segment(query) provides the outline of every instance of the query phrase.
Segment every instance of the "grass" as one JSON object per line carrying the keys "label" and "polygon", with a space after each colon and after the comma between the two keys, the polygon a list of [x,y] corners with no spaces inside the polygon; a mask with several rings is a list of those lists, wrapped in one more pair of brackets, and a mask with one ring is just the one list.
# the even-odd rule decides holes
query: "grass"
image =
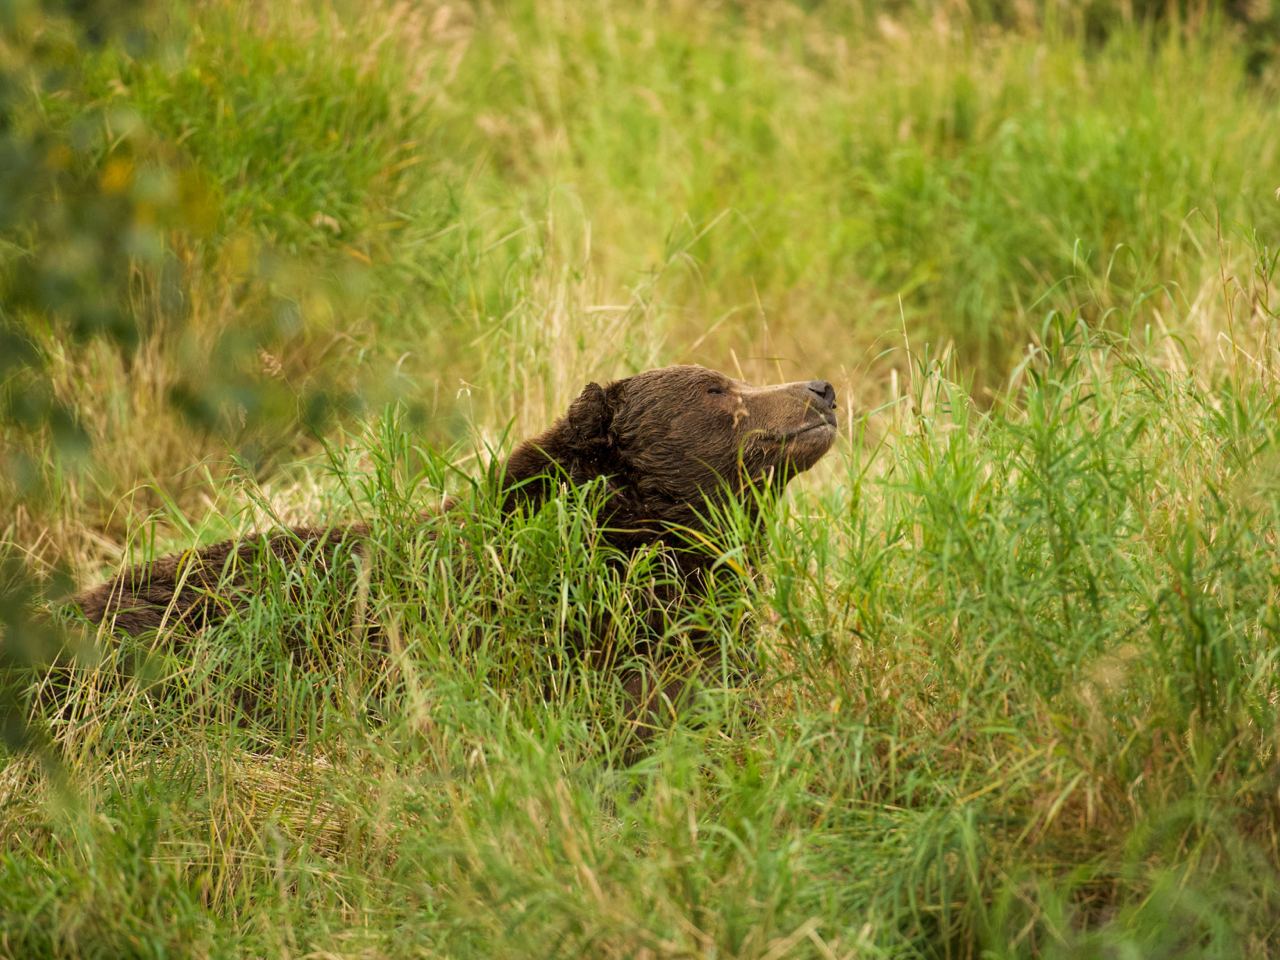
{"label": "grass", "polygon": [[[368,521],[372,562],[316,576],[268,566],[256,602],[226,627],[184,640],[102,638],[36,675],[57,763],[10,751],[0,767],[0,956],[1268,957],[1280,954],[1276,754],[1280,604],[1276,242],[1280,96],[1264,28],[1211,14],[1143,21],[1116,10],[682,4],[260,5],[214,0],[145,13],[152,46],[63,44],[55,18],[27,31],[73,66],[63,86],[31,80],[18,119],[94,200],[64,191],[2,236],[0,280],[62,263],[78,284],[76,230],[105,210],[120,224],[124,318],[8,308],[40,366],[5,376],[0,493],[0,577],[94,580],[126,561],[281,523]],[[632,764],[614,683],[568,652],[575,624],[625,613],[661,563],[646,556],[619,573],[592,537],[592,491],[561,498],[533,517],[501,520],[482,483],[490,454],[543,427],[590,380],[691,359],[760,381],[824,375],[837,384],[844,432],[836,450],[769,515],[759,577],[689,613],[731,648],[749,618],[759,674],[742,689],[730,672]],[[409,522],[446,493],[463,498],[466,525]],[[78,425],[74,444],[30,412],[48,401]],[[0,40],[5,71],[23,48]],[[363,628],[384,626],[386,651]]]}

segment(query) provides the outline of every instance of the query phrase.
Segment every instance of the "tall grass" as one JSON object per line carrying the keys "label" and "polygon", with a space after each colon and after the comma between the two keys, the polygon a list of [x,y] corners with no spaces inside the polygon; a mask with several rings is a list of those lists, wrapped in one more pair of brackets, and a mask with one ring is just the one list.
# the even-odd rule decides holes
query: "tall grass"
{"label": "tall grass", "polygon": [[[1126,9],[690,4],[254,5],[215,0],[149,13],[150,48],[111,43],[69,54],[78,84],[36,98],[19,120],[66,142],[87,180],[130,199],[127,216],[163,223],[164,256],[138,252],[127,290],[132,344],[70,329],[56,317],[19,317],[52,394],[74,414],[90,446],[66,450],[52,430],[0,427],[33,476],[0,478],[1,552],[40,575],[64,566],[87,582],[125,562],[279,523],[369,522],[370,551],[322,571],[265,564],[254,601],[227,625],[193,637],[97,638],[32,681],[58,763],[7,753],[0,774],[0,954],[16,956],[586,956],[899,957],[1272,956],[1280,953],[1275,743],[1278,606],[1276,272],[1280,99],[1261,33],[1215,14],[1135,22]],[[752,581],[714,594],[668,629],[677,648],[693,627],[710,630],[725,654],[693,708],[636,751],[615,674],[581,662],[573,638],[606,621],[624,658],[636,648],[634,606],[664,565],[649,554],[620,567],[594,536],[598,490],[571,492],[530,517],[501,518],[485,484],[485,463],[561,411],[585,381],[691,359],[759,380],[828,376],[842,399],[840,446],[767,515]],[[5,278],[41,256],[17,234],[0,251]],[[742,517],[727,517],[724,565],[744,563]],[[450,494],[459,512],[422,525],[416,513]]]}
{"label": "tall grass", "polygon": [[[116,536],[159,504],[153,495],[120,502],[141,478],[159,482],[188,506],[212,491],[198,476],[177,485],[173,467],[220,448],[189,428],[219,419],[231,427],[298,406],[301,418],[402,396],[423,408],[425,435],[439,445],[460,440],[470,422],[536,430],[586,380],[678,358],[734,368],[759,379],[822,370],[861,406],[876,406],[901,361],[885,350],[902,342],[952,344],[978,391],[998,386],[1049,309],[1118,329],[1204,333],[1196,307],[1219,285],[1219,235],[1275,231],[1276,78],[1246,72],[1246,47],[1230,24],[1118,26],[1102,44],[1056,15],[1039,28],[998,29],[960,11],[927,18],[909,11],[589,4],[357,9],[336,5],[241,5],[228,0],[157,13],[160,40],[146,56],[109,46],[80,58],[81,86],[37,104],[43,122],[70,129],[78,161],[137,198],[143,220],[177,199],[181,227],[171,239],[181,292],[143,275],[133,294],[143,342],[133,359],[101,346],[67,348],[65,331],[40,333],[57,395],[74,408],[95,444],[95,470],[73,479],[48,474],[45,487],[64,492],[23,528],[26,541],[56,519],[75,554],[111,559],[73,530],[89,511]],[[252,455],[268,464],[298,447],[279,435],[255,436]],[[87,108],[100,110],[102,129],[74,126]]]}

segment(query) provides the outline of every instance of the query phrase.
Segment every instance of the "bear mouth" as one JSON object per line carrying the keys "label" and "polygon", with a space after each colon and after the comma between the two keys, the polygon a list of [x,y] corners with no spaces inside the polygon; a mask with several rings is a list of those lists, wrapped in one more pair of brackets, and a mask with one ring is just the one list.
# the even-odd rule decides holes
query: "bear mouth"
{"label": "bear mouth", "polygon": [[803,425],[793,430],[775,434],[771,437],[774,441],[783,442],[818,431],[822,431],[834,434],[837,428],[834,415],[828,415],[815,422]]}

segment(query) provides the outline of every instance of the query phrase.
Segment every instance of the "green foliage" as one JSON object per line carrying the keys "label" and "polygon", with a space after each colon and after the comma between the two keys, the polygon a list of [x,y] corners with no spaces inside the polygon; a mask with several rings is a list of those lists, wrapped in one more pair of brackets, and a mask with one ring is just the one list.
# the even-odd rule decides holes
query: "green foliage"
{"label": "green foliage", "polygon": [[[1276,750],[1279,610],[1276,293],[1280,121],[1273,10],[1195,5],[518,3],[495,6],[212,1],[188,5],[0,3],[0,724],[0,954],[19,956],[221,956],[1260,957],[1280,955]],[[825,375],[837,383],[845,436],[836,452],[768,513],[761,536],[730,510],[710,543],[725,571],[760,568],[745,587],[735,577],[664,627],[674,650],[705,630],[722,653],[691,710],[636,751],[616,674],[577,655],[577,637],[607,626],[623,667],[647,642],[634,611],[667,568],[657,553],[619,563],[597,539],[598,489],[571,491],[531,516],[500,517],[486,464],[560,412],[586,380],[690,359],[763,380]],[[263,560],[253,601],[225,626],[193,636],[88,639],[59,598],[121,564],[272,525],[354,520],[370,525],[369,549],[320,569]],[[461,501],[452,514],[421,519],[447,492]]]}

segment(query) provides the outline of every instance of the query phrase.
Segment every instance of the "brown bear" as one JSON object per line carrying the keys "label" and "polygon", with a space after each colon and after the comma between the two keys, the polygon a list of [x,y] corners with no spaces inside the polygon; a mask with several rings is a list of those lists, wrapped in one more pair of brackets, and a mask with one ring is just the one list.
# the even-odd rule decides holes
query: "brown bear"
{"label": "brown bear", "polygon": [[[835,392],[830,383],[815,379],[759,388],[703,367],[684,365],[651,370],[604,385],[589,384],[560,419],[541,435],[518,446],[496,474],[504,511],[535,510],[561,487],[598,481],[605,487],[597,521],[604,539],[620,556],[661,544],[676,570],[675,586],[666,585],[652,596],[653,633],[683,597],[701,592],[716,561],[715,553],[696,543],[716,505],[734,497],[750,514],[759,502],[758,491],[780,490],[793,476],[812,467],[829,449],[836,435]],[[135,633],[174,623],[197,629],[222,619],[246,602],[247,576],[263,548],[287,562],[325,563],[343,543],[357,552],[369,528],[358,524],[334,528],[298,528],[183,552],[126,570],[114,579],[77,597],[77,603],[91,621]],[[657,693],[671,694],[682,687],[656,688],[638,674],[623,681],[641,708]],[[423,524],[441,523],[440,515],[423,515]]]}

